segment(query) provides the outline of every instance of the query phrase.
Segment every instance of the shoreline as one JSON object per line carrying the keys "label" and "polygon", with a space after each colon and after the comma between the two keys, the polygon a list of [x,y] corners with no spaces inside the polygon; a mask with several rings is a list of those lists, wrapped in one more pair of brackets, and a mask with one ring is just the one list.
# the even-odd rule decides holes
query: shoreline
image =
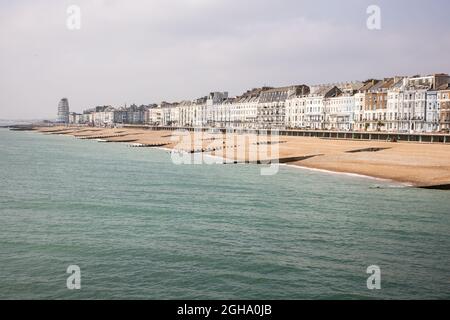
{"label": "shoreline", "polygon": [[[365,178],[394,183],[407,187],[413,187],[446,190],[450,189],[450,156],[450,146],[414,143],[398,143],[373,141],[329,140],[307,137],[286,137],[282,136],[278,145],[277,156],[281,164],[305,170]],[[89,139],[102,139],[108,142],[118,142],[142,144],[148,146],[161,144],[158,149],[170,152],[181,144],[170,139],[172,132],[125,128],[114,129],[89,127],[36,127],[34,131],[46,134],[68,135],[76,138]],[[237,141],[230,145],[221,134],[205,134],[200,141],[200,146],[188,145],[178,149],[183,151],[225,159],[239,163],[252,162],[247,153],[243,156],[235,153],[237,149]],[[233,138],[238,139],[239,134],[234,134]],[[260,161],[270,160],[270,156]],[[233,158],[225,157],[231,153]]]}
{"label": "shoreline", "polygon": [[407,182],[403,182],[390,179],[376,177],[376,176],[365,175],[356,173],[336,171],[329,170],[316,168],[313,168],[305,166],[290,164],[280,164],[282,165],[293,168],[308,171],[323,173],[335,175],[341,175],[345,176],[358,178],[367,179],[378,181],[386,183],[390,183],[405,187],[417,187],[412,184],[413,183]]}
{"label": "shoreline", "polygon": [[[364,175],[355,173],[347,172],[334,171],[316,168],[312,168],[296,164],[280,163],[278,165],[280,166],[297,169],[314,172],[336,175],[341,175],[345,176],[365,179],[378,181],[386,183],[390,183],[405,187],[414,187],[413,183],[396,181],[391,179],[380,178],[375,176]],[[222,161],[231,160],[229,159],[214,155],[211,155],[205,152],[203,155],[214,159],[218,159]],[[172,153],[174,149],[167,148],[163,147],[155,147],[154,149],[164,151],[168,153]]]}

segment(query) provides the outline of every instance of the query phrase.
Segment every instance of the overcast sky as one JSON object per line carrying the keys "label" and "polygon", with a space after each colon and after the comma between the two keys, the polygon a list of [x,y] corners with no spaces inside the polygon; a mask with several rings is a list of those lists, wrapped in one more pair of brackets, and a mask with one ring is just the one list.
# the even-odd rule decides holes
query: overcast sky
{"label": "overcast sky", "polygon": [[[367,79],[373,77],[450,72],[450,18],[450,0],[419,1],[415,0],[327,0],[122,0],[13,0],[0,0],[0,119],[54,118],[59,100],[63,97],[68,97],[71,111],[79,111],[97,105],[145,104],[196,98],[207,94],[211,91],[229,91],[232,96],[251,88],[264,85],[313,84]],[[381,31],[371,31],[366,28],[366,9],[371,3],[381,7]],[[69,30],[66,25],[68,5],[79,5],[81,12],[81,30]]]}

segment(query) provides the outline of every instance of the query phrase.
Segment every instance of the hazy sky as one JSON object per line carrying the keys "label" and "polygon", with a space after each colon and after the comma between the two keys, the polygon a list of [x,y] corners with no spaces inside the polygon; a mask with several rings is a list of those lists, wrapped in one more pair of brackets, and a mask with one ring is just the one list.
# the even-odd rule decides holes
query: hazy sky
{"label": "hazy sky", "polygon": [[[197,98],[213,91],[229,91],[233,96],[251,88],[264,85],[312,84],[365,79],[372,77],[450,72],[450,18],[450,0],[417,1],[413,0],[327,0],[111,0],[22,0],[0,0],[0,118],[54,118],[60,97],[69,98],[71,111],[79,111],[97,105],[147,104],[164,100],[172,101]],[[372,4],[380,5],[383,29],[371,32],[366,26],[366,8]],[[68,5],[79,5],[81,12],[81,30],[70,31],[66,25]]]}

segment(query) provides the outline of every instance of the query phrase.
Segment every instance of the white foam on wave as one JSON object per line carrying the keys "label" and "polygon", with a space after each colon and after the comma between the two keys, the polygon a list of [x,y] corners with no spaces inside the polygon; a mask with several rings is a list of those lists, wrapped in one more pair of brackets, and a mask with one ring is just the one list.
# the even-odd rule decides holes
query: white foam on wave
{"label": "white foam on wave", "polygon": [[347,176],[367,179],[374,180],[382,182],[387,182],[398,185],[398,186],[411,187],[414,185],[410,183],[408,183],[398,182],[394,180],[390,179],[387,179],[360,174],[347,172],[342,172],[323,169],[313,168],[303,166],[295,165],[284,164],[280,164],[288,167],[300,169],[309,171],[318,172],[335,175],[343,175]]}

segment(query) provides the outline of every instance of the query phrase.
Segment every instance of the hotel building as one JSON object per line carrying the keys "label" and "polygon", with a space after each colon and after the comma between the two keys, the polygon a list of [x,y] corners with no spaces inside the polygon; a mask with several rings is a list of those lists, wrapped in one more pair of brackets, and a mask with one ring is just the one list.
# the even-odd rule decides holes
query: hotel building
{"label": "hotel building", "polygon": [[381,80],[371,79],[364,82],[357,82],[311,86],[300,85],[275,88],[265,87],[252,89],[237,97],[229,97],[228,92],[212,92],[208,95],[194,100],[171,103],[163,102],[158,105],[141,106],[133,105],[129,107],[114,108],[110,106],[98,107],[87,110],[81,115],[74,115],[69,119],[67,98],[62,100],[58,109],[58,120],[65,123],[76,123],[100,126],[112,126],[118,124],[146,124],[154,126],[185,127],[199,127],[257,129],[294,129],[317,130],[361,131],[412,132],[433,132],[450,129],[450,94],[449,89],[450,77],[446,74],[437,74],[429,76],[394,77]]}

